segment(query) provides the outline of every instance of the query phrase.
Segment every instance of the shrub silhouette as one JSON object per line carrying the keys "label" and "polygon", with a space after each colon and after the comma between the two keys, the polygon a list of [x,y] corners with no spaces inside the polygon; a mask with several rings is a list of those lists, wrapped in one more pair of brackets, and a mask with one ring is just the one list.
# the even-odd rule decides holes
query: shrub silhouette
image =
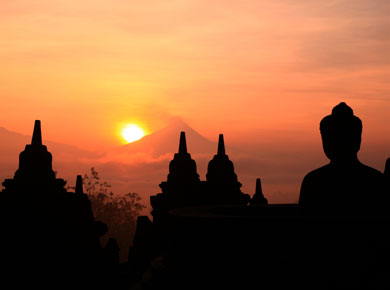
{"label": "shrub silhouette", "polygon": [[141,203],[141,197],[136,193],[127,193],[123,195],[115,194],[111,191],[111,185],[104,181],[102,181],[97,171],[92,166],[90,173],[83,176],[83,183],[84,193],[87,194],[91,204],[95,219],[101,221],[107,225],[109,231],[101,239],[102,245],[105,245],[109,238],[112,237],[116,239],[120,248],[120,257],[121,261],[126,261],[128,254],[128,249],[132,242],[136,227],[136,221],[141,212],[146,206]]}

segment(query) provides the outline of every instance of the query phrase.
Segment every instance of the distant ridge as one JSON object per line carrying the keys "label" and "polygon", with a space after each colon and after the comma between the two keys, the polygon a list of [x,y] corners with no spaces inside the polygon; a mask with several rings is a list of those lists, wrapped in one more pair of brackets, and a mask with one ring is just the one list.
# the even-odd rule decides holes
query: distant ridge
{"label": "distant ridge", "polygon": [[31,137],[31,136],[24,135],[13,131],[9,131],[9,130],[5,128],[0,126],[0,153],[5,154],[9,154],[10,152],[8,151],[14,152],[18,154],[24,149],[25,144],[26,144],[30,141]]}
{"label": "distant ridge", "polygon": [[[49,152],[52,153],[53,159],[53,169],[58,173],[58,177],[63,178],[66,180],[73,180],[74,176],[78,174],[83,174],[87,172],[90,167],[95,165],[99,159],[104,154],[82,149],[75,146],[47,140],[45,136],[45,123],[43,123],[42,136],[43,145],[46,145]],[[0,191],[5,178],[13,178],[15,172],[18,167],[19,155],[24,150],[26,145],[31,143],[31,133],[29,136],[20,133],[14,132],[0,126]],[[32,134],[33,127],[31,127],[31,132]]]}
{"label": "distant ridge", "polygon": [[[29,136],[12,131],[0,126],[0,161],[4,168],[6,164],[10,163],[12,169],[17,165],[19,153],[24,150],[26,144],[29,144],[31,141],[31,135]],[[100,154],[79,148],[75,146],[47,140],[43,134],[43,144],[47,146],[50,152],[52,152],[59,160],[62,156],[66,156],[66,158],[77,159],[83,158],[84,159],[93,159],[97,158],[102,155]],[[2,171],[1,167],[0,171]]]}

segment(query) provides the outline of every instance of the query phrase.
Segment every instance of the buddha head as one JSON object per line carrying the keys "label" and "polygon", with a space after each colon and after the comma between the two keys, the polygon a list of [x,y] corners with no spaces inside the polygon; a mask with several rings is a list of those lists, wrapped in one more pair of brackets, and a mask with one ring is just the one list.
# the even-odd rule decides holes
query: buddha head
{"label": "buddha head", "polygon": [[320,129],[324,151],[326,156],[331,160],[348,160],[356,157],[360,148],[362,129],[362,123],[360,119],[353,114],[353,110],[346,103],[342,102],[332,109],[332,114],[323,118],[320,123]]}

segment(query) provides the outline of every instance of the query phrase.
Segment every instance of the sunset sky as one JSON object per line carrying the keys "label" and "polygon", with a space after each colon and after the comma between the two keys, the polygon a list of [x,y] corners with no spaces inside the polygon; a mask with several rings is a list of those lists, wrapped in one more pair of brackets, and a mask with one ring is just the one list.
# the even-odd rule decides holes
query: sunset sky
{"label": "sunset sky", "polygon": [[[362,163],[383,172],[390,153],[390,0],[0,0],[0,195],[7,210],[4,220],[19,221],[16,231],[5,222],[0,229],[8,243],[4,248],[13,255],[7,268],[17,269],[17,275],[36,281],[35,273],[61,278],[62,269],[74,269],[68,277],[86,277],[83,282],[107,288],[156,289],[193,283],[195,278],[205,285],[210,285],[205,276],[222,285],[232,282],[264,282],[265,288],[284,281],[304,285],[323,280],[323,285],[379,285],[386,272],[376,255],[389,250],[371,226],[386,217],[376,205],[382,198],[388,166],[383,176],[355,163],[347,140],[353,134],[345,134],[339,143],[333,141],[342,134],[329,134],[328,157],[334,152],[334,164],[313,172],[329,162],[323,151],[319,123],[340,102],[346,102],[363,122],[362,141],[358,157]],[[43,261],[56,271],[29,271],[46,250],[51,251]],[[263,195],[271,206],[264,211],[253,196],[261,196],[256,183],[259,178]],[[188,161],[188,154],[177,154],[182,130],[186,133],[186,147],[193,161]],[[355,221],[370,221],[370,230],[355,234]],[[266,267],[240,267],[264,255]],[[39,140],[38,128],[42,128],[42,141],[29,146],[35,122],[34,140]],[[352,245],[350,235],[357,238],[373,235]],[[86,196],[78,193],[81,176]],[[331,213],[331,228],[327,223],[325,209]],[[222,133],[226,151],[217,142]],[[358,215],[363,199],[368,207]],[[342,227],[336,227],[339,216],[343,219]],[[120,246],[122,264],[117,264]],[[319,219],[314,215],[317,208],[321,210]],[[307,228],[311,231],[297,239]],[[261,239],[256,238],[256,232],[263,234]],[[344,222],[353,221],[353,228]]]}
{"label": "sunset sky", "polygon": [[363,121],[365,138],[371,142],[390,145],[390,2],[386,0],[333,0],[327,1],[299,0],[210,1],[196,0],[134,1],[124,0],[2,0],[0,4],[0,126],[25,134],[31,134],[33,120],[41,119],[45,127],[44,138],[89,149],[102,149],[124,144],[117,131],[126,123],[137,123],[150,133],[165,126],[172,118],[180,117],[207,138],[214,139],[221,131],[228,136],[232,144],[250,146],[259,142],[276,143],[286,138],[298,146],[302,142],[319,142],[318,123],[339,101],[346,101]]}

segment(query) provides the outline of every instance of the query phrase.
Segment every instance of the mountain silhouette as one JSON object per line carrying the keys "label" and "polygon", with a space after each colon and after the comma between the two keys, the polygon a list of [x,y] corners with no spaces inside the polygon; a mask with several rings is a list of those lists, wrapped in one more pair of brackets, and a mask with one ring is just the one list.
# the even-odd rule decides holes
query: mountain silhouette
{"label": "mountain silhouette", "polygon": [[174,120],[167,126],[150,134],[135,142],[124,145],[116,149],[117,152],[126,152],[129,154],[136,154],[141,152],[149,154],[154,157],[156,157],[167,154],[172,154],[177,151],[178,148],[180,132],[183,131],[186,133],[188,150],[191,154],[206,154],[211,157],[216,150],[217,142],[217,135],[214,142],[209,140],[201,135],[181,119],[178,118]]}

